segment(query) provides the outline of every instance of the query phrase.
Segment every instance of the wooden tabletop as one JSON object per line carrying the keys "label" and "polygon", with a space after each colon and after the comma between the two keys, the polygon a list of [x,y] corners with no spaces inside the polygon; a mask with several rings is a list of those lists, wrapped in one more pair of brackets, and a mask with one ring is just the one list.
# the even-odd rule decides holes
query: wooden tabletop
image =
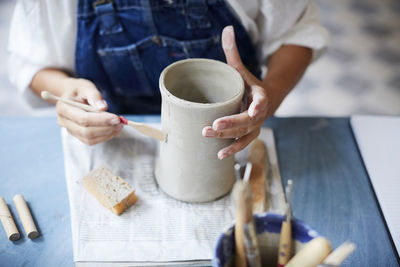
{"label": "wooden tabletop", "polygon": [[[289,179],[293,179],[294,183],[292,202],[294,216],[304,221],[330,240],[334,248],[347,240],[354,242],[358,248],[341,266],[399,266],[398,258],[362,161],[350,127],[348,118],[271,118],[266,125],[273,128],[276,140],[281,174],[285,183]],[[4,197],[13,215],[22,237],[18,242],[12,242],[7,239],[4,230],[0,230],[0,266],[73,266],[73,259],[69,207],[64,172],[64,166],[60,132],[56,118],[14,117],[0,117],[0,196]],[[25,234],[12,199],[15,194],[22,194],[30,207],[41,236],[31,241]],[[133,116],[129,118],[138,121],[159,121],[159,117],[147,116]]]}

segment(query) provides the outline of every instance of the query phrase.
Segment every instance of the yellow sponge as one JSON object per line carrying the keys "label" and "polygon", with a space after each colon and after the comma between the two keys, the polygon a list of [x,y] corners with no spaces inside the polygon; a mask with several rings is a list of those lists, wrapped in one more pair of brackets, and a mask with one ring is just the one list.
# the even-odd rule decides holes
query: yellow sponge
{"label": "yellow sponge", "polygon": [[111,173],[105,166],[101,166],[94,170],[84,177],[83,178],[83,184],[88,191],[105,207],[109,209],[116,214],[119,215],[136,202],[137,198],[132,187],[128,184],[121,178]]}

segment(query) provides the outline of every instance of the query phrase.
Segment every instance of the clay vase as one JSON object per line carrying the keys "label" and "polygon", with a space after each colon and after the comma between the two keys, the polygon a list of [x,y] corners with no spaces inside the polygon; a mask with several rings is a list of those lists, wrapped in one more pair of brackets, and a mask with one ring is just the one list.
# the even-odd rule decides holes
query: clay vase
{"label": "clay vase", "polygon": [[159,156],[156,163],[155,173],[156,179],[161,189],[172,197],[182,201],[193,202],[204,202],[214,200],[228,193],[231,189],[235,181],[233,156],[222,160],[217,159],[217,152],[232,143],[233,139],[226,139],[206,138],[201,135],[203,127],[211,125],[215,119],[225,116],[238,113],[244,92],[244,83],[239,73],[232,67],[222,62],[208,59],[186,59],[172,64],[165,68],[160,76],[159,84],[162,98],[161,125],[162,131],[167,134],[167,141],[160,144]]}

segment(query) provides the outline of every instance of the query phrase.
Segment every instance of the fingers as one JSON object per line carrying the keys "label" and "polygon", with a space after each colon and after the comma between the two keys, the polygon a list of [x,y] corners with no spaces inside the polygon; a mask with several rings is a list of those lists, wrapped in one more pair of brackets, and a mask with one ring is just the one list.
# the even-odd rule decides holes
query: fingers
{"label": "fingers", "polygon": [[245,148],[250,142],[256,138],[257,138],[260,133],[260,128],[256,129],[258,130],[253,131],[246,135],[238,139],[231,145],[225,148],[220,150],[218,153],[218,159],[222,160],[223,159],[229,157]]}
{"label": "fingers", "polygon": [[76,137],[83,142],[89,145],[93,145],[107,140],[115,136],[122,130],[123,126],[124,125],[120,124],[113,126],[104,126],[86,127],[78,124],[73,121],[66,118],[67,117],[59,116],[58,121],[60,126],[65,127],[71,135]]}
{"label": "fingers", "polygon": [[260,120],[260,121],[254,124],[244,127],[231,128],[226,130],[220,131],[216,131],[209,126],[203,128],[202,133],[203,137],[211,137],[227,139],[238,138],[242,137],[255,130],[262,127],[263,123],[263,120]]}
{"label": "fingers", "polygon": [[107,109],[107,104],[105,100],[103,99],[101,94],[100,93],[96,88],[92,87],[86,87],[80,92],[83,94],[83,98],[86,98],[88,104],[97,108],[102,111],[108,110]]}
{"label": "fingers", "polygon": [[66,90],[62,96],[62,97],[72,99],[79,102],[86,103],[96,108],[100,111],[107,110],[107,104],[98,90],[93,83],[88,80],[82,79],[77,79],[71,78],[69,81],[70,90]]}
{"label": "fingers", "polygon": [[99,126],[111,126],[120,124],[119,116],[106,112],[87,112],[79,108],[66,104],[62,102],[58,102],[56,106],[56,110],[59,116],[61,116],[76,123],[77,124],[84,127]]}
{"label": "fingers", "polygon": [[248,112],[249,117],[253,118],[259,116],[264,113],[264,112],[268,107],[268,99],[264,89],[261,87],[257,85],[253,85],[251,89],[251,93],[252,95],[251,100],[251,104],[249,105]]}
{"label": "fingers", "polygon": [[228,64],[235,68],[239,72],[246,83],[250,86],[257,82],[257,78],[252,75],[243,64],[238,51],[235,39],[234,29],[233,26],[227,26],[223,29],[221,38],[222,40],[222,45],[225,55]]}
{"label": "fingers", "polygon": [[113,138],[119,134],[121,130],[119,130],[109,135],[105,136],[98,137],[93,139],[89,139],[78,137],[77,138],[82,142],[88,145],[96,145],[96,144],[104,142],[109,140]]}

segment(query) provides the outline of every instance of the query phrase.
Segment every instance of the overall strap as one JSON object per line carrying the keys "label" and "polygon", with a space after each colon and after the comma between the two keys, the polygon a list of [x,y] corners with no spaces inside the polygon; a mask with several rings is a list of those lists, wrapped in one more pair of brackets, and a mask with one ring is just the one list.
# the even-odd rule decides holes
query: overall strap
{"label": "overall strap", "polygon": [[105,35],[118,33],[123,32],[123,28],[121,24],[117,15],[117,13],[111,0],[99,0],[95,2],[94,1],[93,6],[94,10],[99,19],[100,23],[100,35]]}

